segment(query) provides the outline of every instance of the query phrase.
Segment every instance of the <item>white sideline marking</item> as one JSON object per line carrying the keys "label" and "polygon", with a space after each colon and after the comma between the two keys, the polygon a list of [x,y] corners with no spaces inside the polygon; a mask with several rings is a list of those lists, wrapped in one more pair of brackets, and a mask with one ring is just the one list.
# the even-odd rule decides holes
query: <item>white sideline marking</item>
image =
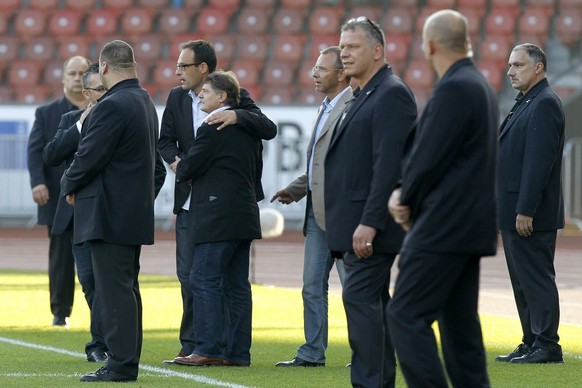
{"label": "white sideline marking", "polygon": [[[202,376],[171,370],[149,365],[140,364],[140,369],[145,371],[152,372],[163,375],[167,377],[177,377],[209,385],[232,388],[251,388],[251,387],[233,383],[218,380]],[[46,346],[3,337],[0,337],[0,342],[46,351],[68,355],[75,357],[86,358],[84,353],[70,351],[63,349],[50,346]],[[49,376],[51,377],[72,376],[67,374],[43,374],[9,373],[0,374],[0,376],[13,377],[28,377]]]}

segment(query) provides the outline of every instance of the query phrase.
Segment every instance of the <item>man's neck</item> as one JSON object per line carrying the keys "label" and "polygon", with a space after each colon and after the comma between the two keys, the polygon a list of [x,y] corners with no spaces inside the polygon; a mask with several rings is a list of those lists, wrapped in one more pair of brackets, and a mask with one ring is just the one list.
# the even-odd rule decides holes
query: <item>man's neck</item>
{"label": "man's neck", "polygon": [[78,108],[81,109],[86,107],[87,103],[87,101],[82,94],[83,93],[74,93],[70,94],[65,94],[66,99]]}

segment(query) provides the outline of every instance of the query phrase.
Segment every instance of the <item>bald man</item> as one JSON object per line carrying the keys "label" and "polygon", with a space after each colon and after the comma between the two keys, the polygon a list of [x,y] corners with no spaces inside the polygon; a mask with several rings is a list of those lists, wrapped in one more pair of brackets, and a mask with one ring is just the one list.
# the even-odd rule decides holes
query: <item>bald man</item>
{"label": "bald man", "polygon": [[440,79],[407,144],[401,187],[394,191],[389,202],[389,209],[396,222],[408,230],[400,255],[398,276],[392,301],[388,310],[390,330],[403,373],[409,387],[449,387],[442,367],[432,324],[438,321],[443,355],[449,380],[454,387],[489,387],[480,321],[477,312],[480,264],[481,257],[495,254],[497,241],[495,187],[498,105],[494,91],[472,62],[466,18],[453,10],[443,10],[433,14],[426,20],[423,31],[423,49],[426,59]]}

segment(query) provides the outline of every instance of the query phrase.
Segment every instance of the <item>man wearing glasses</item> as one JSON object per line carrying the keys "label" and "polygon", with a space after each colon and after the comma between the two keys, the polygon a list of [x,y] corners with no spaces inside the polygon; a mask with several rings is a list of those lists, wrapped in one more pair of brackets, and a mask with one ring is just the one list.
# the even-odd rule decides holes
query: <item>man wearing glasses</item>
{"label": "man wearing glasses", "polygon": [[[63,163],[68,167],[72,161],[78,146],[82,126],[84,121],[97,101],[105,92],[99,74],[99,63],[93,63],[82,76],[83,95],[89,102],[86,109],[69,112],[63,115],[54,138],[45,146],[42,156],[46,164],[50,166],[57,166]],[[106,348],[101,329],[101,322],[99,314],[93,314],[95,283],[90,248],[88,242],[76,245],[71,242],[78,278],[91,313],[91,341],[84,346],[88,362],[105,362],[107,358]],[[73,207],[66,203],[65,197],[61,194],[57,207],[52,230],[53,234],[58,235],[72,229],[73,221]]]}
{"label": "man wearing glasses", "polygon": [[341,51],[339,47],[330,47],[322,51],[312,71],[316,91],[326,95],[318,112],[315,126],[307,150],[307,171],[292,182],[285,188],[276,192],[271,201],[278,199],[280,203],[287,204],[298,201],[307,196],[304,226],[305,243],[302,294],[304,310],[304,334],[306,342],[298,349],[296,357],[290,361],[279,362],[275,366],[290,367],[301,367],[324,366],[326,362],[325,352],[328,344],[328,283],[330,271],[335,263],[342,284],[345,276],[343,261],[332,258],[326,242],[324,196],[324,162],[328,147],[336,125],[352,98],[352,92],[349,86],[350,77],[345,75],[340,56]]}
{"label": "man wearing glasses", "polygon": [[329,249],[343,256],[346,275],[343,290],[343,300],[347,318],[349,342],[352,350],[351,381],[354,387],[394,387],[396,362],[387,327],[386,314],[388,304],[391,267],[400,248],[404,233],[388,214],[387,203],[390,195],[398,182],[405,139],[416,117],[417,108],[411,91],[393,72],[386,62],[384,34],[377,24],[364,17],[348,20],[341,28],[340,45],[342,62],[345,74],[355,80],[354,99],[336,127],[325,159],[325,196],[326,232]]}
{"label": "man wearing glasses", "polygon": [[[158,147],[163,159],[169,164],[175,173],[178,162],[188,151],[194,142],[196,132],[209,114],[201,110],[199,95],[206,76],[216,70],[217,60],[214,49],[208,41],[197,40],[183,43],[178,59],[176,73],[180,86],[172,89],[168,97],[162,119]],[[179,336],[181,348],[176,357],[184,357],[193,353],[195,342],[193,304],[192,290],[190,284],[190,273],[194,256],[194,246],[188,230],[188,214],[190,203],[191,183],[187,181],[175,182],[173,213],[177,215],[175,228],[176,232],[176,262],[177,274],[181,287],[183,310]],[[219,112],[213,115],[208,124],[220,124],[218,130],[235,123],[244,130],[261,139],[269,140],[275,137],[277,130],[276,125],[264,115],[251,98],[246,90],[241,88],[241,97],[238,109]],[[261,173],[257,173],[257,180],[255,186],[258,202],[264,198],[261,182]],[[258,167],[262,173],[262,161]],[[173,360],[167,360],[163,363],[173,363]]]}
{"label": "man wearing glasses", "polygon": [[66,167],[64,163],[54,167],[49,166],[42,160],[42,153],[45,146],[55,136],[61,116],[65,113],[86,107],[87,101],[82,92],[81,77],[90,65],[89,59],[79,56],[74,56],[65,61],[63,68],[63,86],[64,96],[57,100],[45,105],[40,106],[35,113],[35,120],[29,136],[27,165],[29,170],[33,199],[38,206],[38,225],[48,225],[48,233],[50,239],[48,272],[49,276],[50,305],[53,316],[52,326],[68,327],[68,318],[71,313],[74,298],[75,274],[73,253],[71,247],[72,229],[66,229],[62,234],[54,234],[52,230],[60,191],[60,180]]}

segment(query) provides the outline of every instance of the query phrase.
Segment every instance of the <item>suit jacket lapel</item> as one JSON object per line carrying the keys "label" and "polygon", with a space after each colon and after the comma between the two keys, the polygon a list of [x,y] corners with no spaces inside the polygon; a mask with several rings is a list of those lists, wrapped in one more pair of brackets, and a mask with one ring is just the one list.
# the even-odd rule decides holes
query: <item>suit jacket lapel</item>
{"label": "suit jacket lapel", "polygon": [[524,101],[520,103],[511,116],[505,119],[501,126],[501,131],[499,135],[499,140],[501,140],[517,120],[517,119],[527,108],[535,97],[540,93],[543,88],[531,95],[526,95],[522,97]]}
{"label": "suit jacket lapel", "polygon": [[186,113],[183,118],[184,122],[184,126],[185,130],[188,130],[190,135],[194,138],[193,110],[192,106],[193,102],[192,98],[187,91],[184,91],[183,97],[181,102],[183,111]]}
{"label": "suit jacket lapel", "polygon": [[[316,133],[316,129],[322,114],[323,114],[323,106],[320,105],[320,106],[317,113],[317,117],[312,129],[310,140],[307,147],[307,158],[308,162],[311,156],[311,152],[313,145],[317,140],[315,137]],[[322,131],[323,133],[323,128]]]}

